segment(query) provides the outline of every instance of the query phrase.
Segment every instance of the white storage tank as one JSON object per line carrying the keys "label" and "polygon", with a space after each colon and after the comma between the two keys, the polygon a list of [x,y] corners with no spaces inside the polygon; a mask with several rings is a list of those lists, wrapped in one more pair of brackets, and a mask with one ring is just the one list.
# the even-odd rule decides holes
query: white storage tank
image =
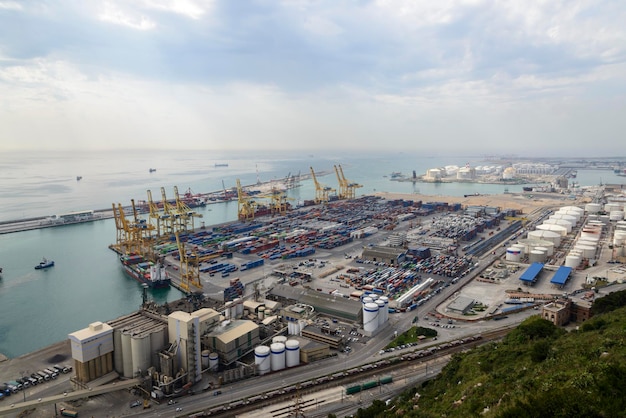
{"label": "white storage tank", "polygon": [[575,216],[566,214],[561,214],[555,213],[549,217],[549,219],[560,220],[564,220],[569,221],[572,225],[576,225],[578,221],[578,220]]}
{"label": "white storage tank", "polygon": [[516,244],[511,245],[511,248],[516,248],[520,249],[522,258],[526,253],[526,247],[524,244],[518,243],[514,243]]}
{"label": "white storage tank", "polygon": [[287,337],[285,336],[280,335],[278,336],[274,336],[272,339],[272,343],[283,343],[283,344],[287,341]]}
{"label": "white storage tank", "polygon": [[218,353],[214,352],[213,352],[209,354],[209,366],[210,370],[215,371],[218,369],[219,362],[219,358]]}
{"label": "white storage tank", "polygon": [[626,231],[626,221],[617,221],[615,224],[615,230]]}
{"label": "white storage tank", "polygon": [[607,225],[609,222],[609,215],[599,215],[599,216],[598,220],[604,224],[605,225]]}
{"label": "white storage tank", "polygon": [[548,219],[543,222],[544,225],[560,225],[566,228],[567,233],[570,233],[575,223],[562,219]]}
{"label": "white storage tank", "polygon": [[378,324],[378,311],[379,309],[376,303],[371,302],[363,304],[363,325],[364,331],[371,333],[377,330]]}
{"label": "white storage tank", "polygon": [[612,211],[622,211],[624,207],[621,204],[613,202],[609,202],[604,205],[604,211],[608,213],[609,213]]}
{"label": "white storage tank", "polygon": [[150,350],[151,346],[150,341],[150,333],[138,333],[131,336],[132,361],[133,373],[134,375],[140,371],[146,371],[152,365],[151,359],[152,353]]}
{"label": "white storage tank", "polygon": [[618,210],[614,210],[609,212],[609,220],[612,221],[619,221],[624,220],[624,211]]}
{"label": "white storage tank", "polygon": [[263,320],[265,317],[265,308],[266,307],[262,306],[258,308],[258,313],[257,315],[259,320]]}
{"label": "white storage tank", "polygon": [[543,230],[555,232],[560,234],[562,237],[567,235],[567,228],[561,225],[551,224],[542,224],[536,226],[537,231],[538,230]]}
{"label": "white storage tank", "polygon": [[241,318],[243,315],[244,306],[243,305],[243,299],[239,298],[235,298],[234,302],[236,306],[236,314],[237,318]]}
{"label": "white storage tank", "polygon": [[536,230],[534,231],[529,231],[527,235],[527,239],[540,240],[544,240],[552,242],[557,248],[560,244],[561,240],[561,235],[556,232],[544,230]]}
{"label": "white storage tank", "polygon": [[581,260],[580,256],[571,254],[570,254],[565,257],[565,265],[566,267],[577,268],[580,264]]}
{"label": "white storage tank", "polygon": [[626,231],[616,230],[614,233],[613,245],[616,246],[622,246],[626,244]]}
{"label": "white storage tank", "polygon": [[589,238],[595,240],[599,240],[601,233],[601,228],[597,227],[585,226],[582,230],[580,236],[582,238]]}
{"label": "white storage tank", "polygon": [[127,378],[134,378],[133,371],[132,353],[131,342],[131,331],[127,330],[123,330],[121,337],[122,348],[123,372],[123,376]]}
{"label": "white storage tank", "polygon": [[531,250],[529,253],[528,257],[529,259],[529,263],[536,263],[534,262],[543,263],[545,260],[546,256],[544,252],[536,250]]}
{"label": "white storage tank", "polygon": [[547,257],[549,257],[553,255],[553,247],[550,247],[538,246],[533,249],[540,251],[541,251],[545,253]]}
{"label": "white storage tank", "polygon": [[365,304],[369,303],[373,303],[373,299],[369,296],[367,296],[363,298],[362,303]]}
{"label": "white storage tank", "polygon": [[294,367],[300,365],[300,345],[299,340],[291,339],[286,341],[285,345],[286,353],[286,367]]}
{"label": "white storage tank", "polygon": [[385,320],[382,322],[386,323],[388,321],[389,311],[388,304],[389,306],[389,300],[387,296],[381,296],[380,295],[379,300],[382,300],[385,304],[385,306],[382,312],[381,312],[379,308],[379,314],[383,313],[382,314]]}
{"label": "white storage tank", "polygon": [[268,373],[271,369],[270,348],[266,346],[257,346],[254,351],[255,355],[255,364],[257,368],[259,374],[262,375]]}
{"label": "white storage tank", "polygon": [[209,361],[210,351],[208,350],[203,350],[201,353],[201,362],[202,370],[209,368]]}
{"label": "white storage tank", "polygon": [[564,206],[566,207],[562,207],[556,212],[573,212],[579,215],[579,217],[583,216],[584,214],[584,209],[581,208],[576,206]]}
{"label": "white storage tank", "polygon": [[591,214],[595,214],[601,211],[602,209],[602,205],[598,203],[587,203],[585,206],[585,211]]}
{"label": "white storage tank", "polygon": [[380,327],[384,326],[385,319],[384,315],[385,303],[381,300],[379,299],[375,301],[378,306],[378,327]]}
{"label": "white storage tank", "polygon": [[506,249],[506,261],[517,262],[521,260],[522,251],[520,248],[510,247]]}
{"label": "white storage tank", "polygon": [[228,319],[232,318],[231,315],[231,313],[232,301],[229,301],[225,303],[224,315],[226,319]]}
{"label": "white storage tank", "polygon": [[285,344],[281,343],[273,343],[270,345],[271,359],[271,371],[277,371],[281,370],[285,368]]}
{"label": "white storage tank", "polygon": [[578,244],[573,247],[577,250],[581,251],[583,259],[584,258],[591,259],[595,257],[596,249],[596,247],[583,245],[578,245]]}

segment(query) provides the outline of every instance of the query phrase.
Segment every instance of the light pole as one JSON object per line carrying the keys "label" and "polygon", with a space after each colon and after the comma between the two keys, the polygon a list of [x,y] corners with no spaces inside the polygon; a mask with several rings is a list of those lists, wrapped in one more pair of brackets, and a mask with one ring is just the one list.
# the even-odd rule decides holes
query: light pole
{"label": "light pole", "polygon": [[[22,381],[22,385],[24,385],[24,382],[28,380],[24,380],[25,375],[28,375],[29,371],[27,370],[25,371],[20,371],[20,375],[23,382]],[[26,387],[24,387],[22,391],[23,391],[23,400],[25,403],[26,399]]]}

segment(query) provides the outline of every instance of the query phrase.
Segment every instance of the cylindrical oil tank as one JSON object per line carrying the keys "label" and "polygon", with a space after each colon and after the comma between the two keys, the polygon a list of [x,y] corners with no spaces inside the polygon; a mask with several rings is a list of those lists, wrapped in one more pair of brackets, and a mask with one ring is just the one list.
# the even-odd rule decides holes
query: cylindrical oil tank
{"label": "cylindrical oil tank", "polygon": [[582,238],[589,238],[595,240],[599,240],[601,233],[601,229],[597,227],[594,227],[584,226],[580,234],[581,239]]}
{"label": "cylindrical oil tank", "polygon": [[626,221],[617,221],[615,224],[615,230],[617,230],[626,231]]}
{"label": "cylindrical oil tank", "polygon": [[591,259],[595,257],[596,249],[596,247],[592,246],[580,245],[576,244],[574,248],[577,250],[581,251],[582,253],[583,258]]}
{"label": "cylindrical oil tank", "polygon": [[549,217],[549,219],[560,220],[565,220],[569,222],[573,225],[575,225],[578,223],[578,219],[575,216],[566,214],[554,214]]}
{"label": "cylindrical oil tank", "polygon": [[622,211],[624,207],[623,205],[618,203],[613,202],[609,202],[605,204],[604,205],[604,212],[610,213],[612,211]]}
{"label": "cylindrical oil tank", "polygon": [[549,257],[553,255],[553,252],[554,248],[552,247],[540,246],[535,247],[535,249],[536,250],[537,250],[545,252],[547,257]]}
{"label": "cylindrical oil tank", "polygon": [[585,206],[585,211],[591,214],[595,214],[601,211],[602,209],[602,205],[599,203],[587,203]]}
{"label": "cylindrical oil tank", "polygon": [[506,261],[517,262],[521,261],[521,256],[522,252],[521,249],[513,247],[509,247],[506,251]]}
{"label": "cylindrical oil tank", "polygon": [[556,247],[560,246],[561,239],[561,235],[556,232],[544,230],[536,230],[532,231],[529,231],[527,235],[528,239],[540,240],[544,240],[548,241],[553,242]]}
{"label": "cylindrical oil tank", "polygon": [[125,329],[122,333],[122,352],[123,372],[123,376],[127,378],[134,378],[133,371],[132,353],[131,342],[131,332]]}
{"label": "cylindrical oil tank", "polygon": [[150,333],[141,333],[131,337],[132,360],[133,364],[133,374],[146,371],[151,365],[151,350]]}
{"label": "cylindrical oil tank", "polygon": [[574,224],[571,222],[567,220],[561,219],[548,219],[543,222],[544,225],[560,225],[566,228],[568,234],[569,233],[570,233],[572,229]]}
{"label": "cylindrical oil tank", "polygon": [[378,327],[380,327],[384,326],[384,324],[385,318],[383,313],[385,308],[385,302],[379,299],[375,302],[378,306],[378,313],[379,311],[378,318]]}
{"label": "cylindrical oil tank", "polygon": [[565,264],[563,264],[567,267],[576,268],[580,265],[581,260],[580,256],[570,254],[565,257]]}
{"label": "cylindrical oil tank", "polygon": [[564,206],[566,207],[562,207],[556,212],[573,212],[579,215],[579,217],[582,217],[584,214],[584,209],[581,208],[576,206]]}
{"label": "cylindrical oil tank", "polygon": [[201,353],[201,365],[203,371],[209,367],[209,359],[210,351],[208,350],[203,350]]}
{"label": "cylindrical oil tank", "polygon": [[262,306],[258,308],[258,313],[257,315],[259,320],[263,320],[265,317],[265,307]]}
{"label": "cylindrical oil tank", "polygon": [[599,215],[598,220],[604,224],[607,225],[609,222],[609,215],[605,215]]}
{"label": "cylindrical oil tank", "polygon": [[219,362],[219,358],[218,353],[214,352],[213,352],[209,354],[209,366],[210,370],[215,371],[218,369]]}
{"label": "cylindrical oil tank", "polygon": [[546,255],[544,252],[536,250],[531,250],[528,255],[529,263],[533,263],[538,262],[536,263],[541,263],[545,262]]}
{"label": "cylindrical oil tank", "polygon": [[609,211],[609,220],[612,221],[617,221],[624,220],[624,211],[619,210]]}
{"label": "cylindrical oil tank", "polygon": [[270,351],[270,347],[264,346],[257,346],[254,351],[255,355],[255,364],[260,375],[263,375],[269,372],[271,368]]}
{"label": "cylindrical oil tank", "polygon": [[286,367],[292,367],[300,365],[300,345],[299,340],[291,339],[286,341],[285,345],[286,353]]}
{"label": "cylindrical oil tank", "polygon": [[372,303],[367,303],[363,305],[363,325],[364,331],[369,332],[373,332],[377,330],[378,324],[378,311],[379,309],[376,303],[370,302]]}
{"label": "cylindrical oil tank", "polygon": [[516,243],[511,245],[511,248],[515,248],[520,249],[522,258],[526,253],[526,245],[520,243]]}
{"label": "cylindrical oil tank", "polygon": [[537,247],[544,247],[549,248],[554,249],[554,245],[552,242],[544,240],[539,240],[523,239],[519,241],[519,243],[525,245],[525,249],[527,254],[531,251]]}
{"label": "cylindrical oil tank", "polygon": [[614,233],[613,245],[616,246],[621,246],[626,245],[626,231],[616,230]]}
{"label": "cylindrical oil tank", "polygon": [[372,300],[371,296],[367,296],[363,298],[362,303],[365,304],[369,303],[373,303],[373,298]]}
{"label": "cylindrical oil tank", "polygon": [[285,344],[281,343],[273,343],[270,345],[271,359],[271,371],[277,371],[281,370],[285,368]]}
{"label": "cylindrical oil tank", "polygon": [[542,224],[536,226],[537,231],[538,230],[543,230],[552,231],[560,234],[562,237],[567,235],[567,228],[561,225],[551,224]]}
{"label": "cylindrical oil tank", "polygon": [[272,343],[283,343],[283,344],[287,341],[287,337],[286,336],[278,335],[279,336],[274,336],[272,339]]}
{"label": "cylindrical oil tank", "polygon": [[[388,311],[389,300],[387,296],[381,296],[380,295],[379,300],[382,300],[385,304],[385,306],[382,312],[382,313],[384,317],[384,321],[382,322],[386,323],[388,321],[389,309]],[[380,308],[379,310],[379,315],[380,313]]]}

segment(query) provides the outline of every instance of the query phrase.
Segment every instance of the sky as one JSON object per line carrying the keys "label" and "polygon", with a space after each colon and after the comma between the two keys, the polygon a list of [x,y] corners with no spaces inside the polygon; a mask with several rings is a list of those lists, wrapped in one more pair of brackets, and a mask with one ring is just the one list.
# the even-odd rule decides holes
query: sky
{"label": "sky", "polygon": [[626,4],[621,0],[351,0],[107,0],[0,0],[0,150],[130,149],[311,150],[317,149],[416,152],[449,151],[538,156],[626,156],[623,136],[626,129]]}

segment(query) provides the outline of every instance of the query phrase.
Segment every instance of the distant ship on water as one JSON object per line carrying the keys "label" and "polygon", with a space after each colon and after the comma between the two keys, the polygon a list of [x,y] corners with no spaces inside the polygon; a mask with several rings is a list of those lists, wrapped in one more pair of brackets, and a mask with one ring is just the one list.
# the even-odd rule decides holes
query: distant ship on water
{"label": "distant ship on water", "polygon": [[221,167],[227,167],[229,166],[228,163],[215,163],[214,165],[216,168]]}

